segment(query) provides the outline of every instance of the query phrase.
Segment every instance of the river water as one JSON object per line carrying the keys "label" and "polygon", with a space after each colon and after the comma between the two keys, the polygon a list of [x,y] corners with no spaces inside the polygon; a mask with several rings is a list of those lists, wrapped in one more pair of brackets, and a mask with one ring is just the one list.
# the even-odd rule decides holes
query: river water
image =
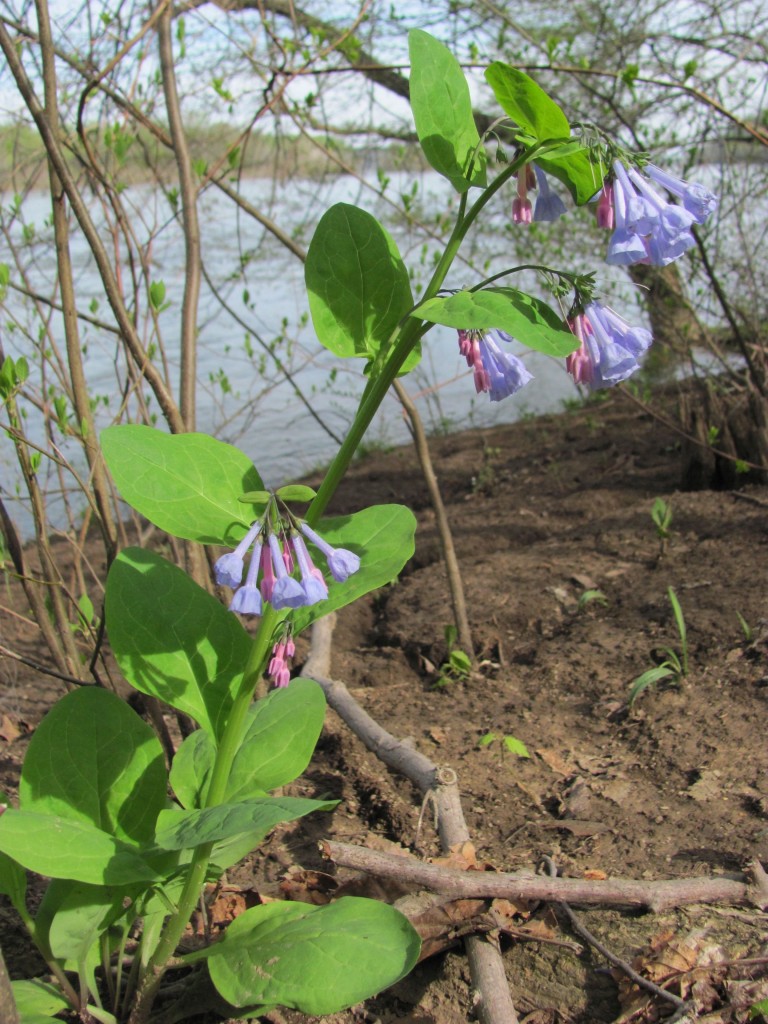
{"label": "river water", "polygon": [[[198,372],[198,429],[236,444],[249,454],[269,486],[276,486],[328,461],[338,445],[310,413],[307,404],[337,438],[345,434],[364,386],[363,360],[340,360],[318,346],[309,318],[301,262],[240,212],[220,192],[211,190],[200,199],[204,267],[229,307],[225,309],[206,284],[200,302]],[[456,331],[436,326],[425,339],[422,365],[404,381],[431,432],[515,421],[522,416],[557,410],[578,392],[560,362],[516,346],[535,378],[517,396],[492,404],[486,395],[475,395],[471,372],[458,354]],[[240,183],[244,197],[306,246],[322,211],[337,201],[357,203],[387,222],[409,266],[426,276],[435,250],[405,219],[392,221],[391,208],[352,178],[340,175],[324,183],[290,181],[283,189],[263,178]],[[122,194],[138,237],[153,235],[149,256],[154,280],[163,280],[169,305],[159,316],[172,386],[178,372],[178,321],[184,262],[182,235],[161,192],[139,185]],[[101,427],[118,418],[125,375],[114,335],[84,325],[85,367]],[[25,199],[22,217],[10,226],[9,238],[19,240],[23,222],[35,224],[35,260],[30,266],[29,285],[45,294],[56,269],[47,218],[48,198],[41,192]],[[96,269],[81,235],[74,233],[72,243],[80,307],[112,321]],[[410,439],[400,406],[393,397],[385,401],[365,440],[368,445],[393,445]],[[410,202],[427,218],[451,202],[451,194],[437,174],[425,174]],[[9,440],[0,441],[0,468],[5,499],[17,489],[15,459]],[[33,338],[37,329],[12,289],[5,302],[4,321],[17,320]],[[30,356],[32,343],[19,329],[2,334],[6,353]],[[263,354],[279,335],[284,339],[275,349],[292,371],[292,385]],[[395,198],[410,187],[414,176],[394,175],[386,191]],[[33,440],[46,445],[43,429],[31,409],[27,427]],[[30,530],[31,522],[20,499],[14,513],[25,536]],[[482,273],[465,271],[468,284],[498,268],[498,257]],[[50,328],[63,349],[63,329],[54,314]],[[63,451],[72,457],[77,446],[64,442]],[[120,268],[126,280],[130,269],[124,259]],[[57,487],[51,470],[47,471],[52,491]],[[296,398],[295,386],[302,390],[306,403]],[[516,286],[531,287],[532,281],[517,281]],[[245,265],[242,277],[233,273]]]}

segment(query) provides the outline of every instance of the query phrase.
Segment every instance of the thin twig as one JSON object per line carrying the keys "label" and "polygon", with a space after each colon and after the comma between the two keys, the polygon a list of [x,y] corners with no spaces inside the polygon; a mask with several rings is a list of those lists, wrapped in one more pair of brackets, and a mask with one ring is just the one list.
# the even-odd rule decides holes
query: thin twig
{"label": "thin twig", "polygon": [[10,658],[23,664],[37,672],[41,673],[78,686],[86,685],[82,679],[63,673],[47,667],[33,660],[10,649],[4,645],[0,643],[0,654]]}
{"label": "thin twig", "polygon": [[468,617],[462,578],[448,518],[434,467],[424,426],[416,405],[401,382],[396,378],[393,387],[408,419],[415,449],[434,511],[448,582],[455,624],[460,646],[474,665],[475,661],[474,643]]}
{"label": "thin twig", "polygon": [[[557,907],[566,915],[574,932],[594,948],[611,963],[622,971],[640,987],[671,1003],[679,1010],[687,1009],[686,1001],[662,988],[640,974],[632,968],[630,964],[613,953],[596,938],[582,923],[566,902],[561,900],[556,902]],[[544,856],[543,860],[550,877],[557,878],[557,868],[553,860],[548,856]]]}

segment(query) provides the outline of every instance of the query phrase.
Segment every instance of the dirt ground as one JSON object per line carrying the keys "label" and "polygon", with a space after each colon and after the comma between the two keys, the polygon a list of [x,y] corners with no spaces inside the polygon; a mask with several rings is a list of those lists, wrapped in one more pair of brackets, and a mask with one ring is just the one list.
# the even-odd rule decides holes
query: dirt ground
{"label": "dirt ground", "polygon": [[[382,725],[458,775],[464,811],[479,859],[507,872],[534,867],[548,854],[563,875],[655,879],[741,872],[755,856],[768,865],[768,751],[764,742],[768,692],[768,488],[750,484],[738,492],[677,492],[682,466],[676,434],[621,393],[563,414],[434,440],[431,445],[461,564],[478,661],[477,671],[438,687],[451,608],[434,519],[412,449],[373,454],[355,465],[330,510],[337,513],[380,501],[403,501],[419,516],[416,553],[398,582],[339,613],[331,671]],[[748,907],[692,907],[654,915],[596,909],[577,911],[585,924],[609,949],[689,999],[702,1021],[747,1021],[749,1005],[768,996],[768,916]],[[317,840],[330,836],[349,843],[397,842],[424,856],[437,856],[440,848],[428,813],[419,828],[421,798],[411,785],[387,770],[331,713],[309,772],[290,791],[339,798],[337,811],[279,829],[231,880],[266,893],[299,868],[334,872],[317,852]],[[533,1024],[659,1019],[674,1009],[619,982],[603,955],[573,934],[567,920],[544,905],[509,910],[520,935],[500,938],[508,979],[519,1016]],[[459,944],[424,961],[409,978],[362,1007],[327,1020],[452,1024],[473,1019],[473,995],[466,961]],[[61,685],[7,664],[0,685],[0,709],[23,730],[11,743],[0,738],[0,785],[13,786],[28,735]],[[670,586],[678,597],[687,629],[687,677],[646,690],[628,707],[632,679],[664,660],[666,647],[683,654],[668,594]],[[0,941],[15,977],[31,966],[19,934],[6,915],[0,918]],[[649,512],[656,497],[670,504],[673,517],[664,551]],[[521,740],[531,757],[505,750],[503,736]]]}

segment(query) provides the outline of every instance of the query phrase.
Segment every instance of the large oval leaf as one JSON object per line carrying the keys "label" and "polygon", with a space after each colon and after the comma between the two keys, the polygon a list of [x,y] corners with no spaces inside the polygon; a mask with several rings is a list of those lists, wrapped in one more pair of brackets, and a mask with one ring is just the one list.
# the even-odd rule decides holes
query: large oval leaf
{"label": "large oval leaf", "polygon": [[305,770],[310,760],[322,728],[326,705],[324,693],[317,683],[310,679],[294,678],[288,687],[276,690],[254,704],[249,711],[249,722],[244,740],[235,757],[228,783],[226,801],[245,800],[259,790],[270,790],[291,782]]}
{"label": "large oval leaf", "polygon": [[412,30],[408,36],[411,67],[409,83],[410,100],[419,139],[426,158],[434,169],[449,180],[458,193],[465,193],[471,185],[484,186],[486,182],[486,152],[479,146],[480,138],[475,124],[467,81],[457,60],[445,46],[424,30]]}
{"label": "large oval leaf", "polygon": [[[323,346],[341,357],[361,357],[371,360],[384,355],[398,324],[412,308],[413,300],[408,273],[393,239],[372,215],[352,205],[340,203],[331,207],[322,217],[312,238],[305,265],[305,278],[311,315],[318,339]],[[419,357],[417,352],[408,358],[402,372],[412,367]]]}
{"label": "large oval leaf", "polygon": [[502,108],[521,129],[535,140],[543,142],[552,139],[568,140],[571,133],[569,122],[559,105],[527,74],[502,62],[496,61],[487,68],[485,76]]}
{"label": "large oval leaf", "polygon": [[564,357],[578,347],[578,341],[562,320],[547,304],[532,296],[513,288],[491,288],[478,291],[462,291],[445,298],[433,298],[418,306],[413,315],[433,323],[466,330],[473,329],[486,330],[494,328],[505,331],[525,346],[555,357]]}
{"label": "large oval leaf", "polygon": [[150,882],[158,880],[158,875],[133,847],[123,843],[92,825],[59,816],[9,808],[0,818],[0,850],[28,869],[52,878],[65,878],[97,885],[129,885],[135,882]]}
{"label": "large oval leaf", "polygon": [[216,988],[227,1001],[235,1006],[280,1005],[320,1017],[347,1008],[391,985],[407,974],[418,958],[420,943],[416,932],[404,916],[386,904],[362,898],[348,897],[323,907],[279,902],[252,908],[231,923],[220,942],[206,950],[210,975]]}
{"label": "large oval leaf", "polygon": [[124,500],[159,528],[175,536],[205,543],[231,545],[242,537],[259,512],[237,500],[242,493],[263,489],[261,478],[249,458],[238,449],[204,434],[195,433],[172,435],[144,425],[130,424],[107,428],[100,434],[102,449],[109,469]]}
{"label": "large oval leaf", "polygon": [[129,548],[120,553],[110,568],[106,591],[106,614],[109,637],[116,658],[125,677],[136,689],[153,696],[192,716],[201,727],[218,737],[224,726],[250,650],[251,642],[235,615],[227,611],[217,600],[194,583],[184,572],[156,554],[137,548]]}
{"label": "large oval leaf", "polygon": [[24,809],[86,821],[124,841],[140,844],[152,838],[157,816],[166,803],[166,775],[163,751],[153,731],[125,702],[112,693],[96,687],[83,687],[66,695],[47,714],[33,735],[23,766],[19,788],[20,806]]}

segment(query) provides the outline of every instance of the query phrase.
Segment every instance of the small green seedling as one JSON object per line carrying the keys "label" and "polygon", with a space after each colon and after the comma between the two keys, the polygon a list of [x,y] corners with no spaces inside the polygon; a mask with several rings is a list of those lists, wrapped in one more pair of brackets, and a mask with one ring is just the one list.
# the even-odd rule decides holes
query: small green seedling
{"label": "small green seedling", "polygon": [[437,689],[446,687],[454,683],[466,681],[470,674],[472,665],[470,657],[462,649],[455,646],[458,634],[455,626],[450,624],[445,627],[444,633],[446,645],[448,649],[448,656],[446,660],[440,667],[440,673],[432,688]]}
{"label": "small green seedling", "polygon": [[495,742],[501,740],[498,747],[499,753],[499,759],[502,763],[506,752],[511,753],[522,759],[529,759],[531,755],[523,742],[512,735],[503,734],[499,735],[491,731],[489,731],[481,737],[477,745],[482,748],[488,748]]}
{"label": "small green seedling", "polygon": [[659,553],[660,557],[665,553],[667,542],[668,541],[673,514],[671,504],[665,502],[662,498],[657,497],[654,502],[651,511],[651,517],[656,529],[657,537],[659,538],[660,548]]}
{"label": "small green seedling", "polygon": [[741,613],[737,610],[736,613],[742,632],[747,643],[751,643],[753,639],[754,635],[752,628],[745,619]]}
{"label": "small green seedling", "polygon": [[581,612],[586,606],[592,603],[596,603],[604,606],[608,606],[608,600],[605,594],[600,589],[587,589],[580,595],[578,600],[577,611]]}
{"label": "small green seedling", "polygon": [[672,648],[665,648],[663,652],[666,658],[660,664],[639,675],[630,685],[629,704],[631,708],[637,698],[645,689],[662,681],[672,679],[676,685],[688,674],[688,654],[686,626],[681,606],[673,587],[668,587],[668,594],[680,640],[680,647],[679,652]]}
{"label": "small green seedling", "polygon": [[764,999],[752,1004],[749,1010],[749,1017],[750,1021],[763,1021],[768,1019],[768,999]]}

